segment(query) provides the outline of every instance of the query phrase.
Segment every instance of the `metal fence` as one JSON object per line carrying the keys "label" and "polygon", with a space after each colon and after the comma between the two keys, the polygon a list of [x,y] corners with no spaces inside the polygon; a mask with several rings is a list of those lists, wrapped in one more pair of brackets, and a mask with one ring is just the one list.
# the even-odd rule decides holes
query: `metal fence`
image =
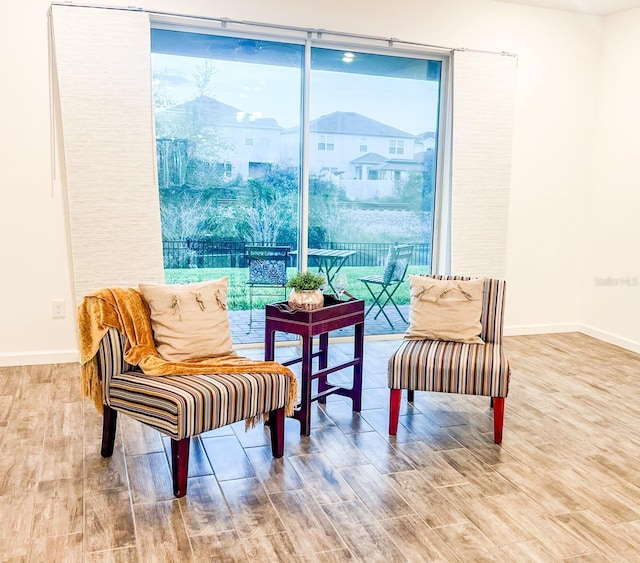
{"label": "metal fence", "polygon": [[[164,269],[184,268],[242,268],[247,267],[245,252],[246,243],[241,241],[185,240],[187,241],[163,241]],[[353,250],[357,252],[346,260],[345,266],[379,266],[383,265],[389,249],[393,244],[385,243],[325,242],[315,247],[325,249],[334,249]],[[410,265],[429,266],[431,259],[431,243],[414,243],[414,249]],[[291,266],[296,266],[296,256],[292,256]],[[258,242],[250,244],[264,244]]]}

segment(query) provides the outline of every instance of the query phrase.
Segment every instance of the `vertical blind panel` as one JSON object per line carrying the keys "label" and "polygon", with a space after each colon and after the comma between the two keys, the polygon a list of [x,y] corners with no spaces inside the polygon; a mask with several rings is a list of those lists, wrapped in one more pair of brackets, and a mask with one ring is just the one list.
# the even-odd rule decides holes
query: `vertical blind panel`
{"label": "vertical blind panel", "polygon": [[457,275],[504,278],[506,271],[506,255],[515,89],[517,57],[496,54],[461,51],[454,54],[452,181],[451,222],[451,271]]}
{"label": "vertical blind panel", "polygon": [[159,204],[155,165],[151,84],[149,16],[145,13],[91,8],[52,6],[52,13],[55,54],[61,121],[75,290],[78,301],[87,293],[100,287],[134,285],[143,282],[163,282],[163,264]]}

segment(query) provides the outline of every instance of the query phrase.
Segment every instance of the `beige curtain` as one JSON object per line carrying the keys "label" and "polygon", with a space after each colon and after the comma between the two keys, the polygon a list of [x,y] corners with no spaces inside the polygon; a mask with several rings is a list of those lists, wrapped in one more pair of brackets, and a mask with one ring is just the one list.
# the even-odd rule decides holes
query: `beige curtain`
{"label": "beige curtain", "polygon": [[51,13],[55,110],[60,119],[58,137],[61,141],[62,166],[68,201],[68,215],[74,282],[77,301],[93,289],[115,285],[136,285],[141,282],[163,282],[163,269],[159,201],[155,167],[151,80],[149,16],[143,12],[60,6],[53,6]]}
{"label": "beige curtain", "polygon": [[453,58],[453,110],[451,220],[451,272],[460,275],[505,278],[513,124],[517,57],[490,53],[456,51]]}

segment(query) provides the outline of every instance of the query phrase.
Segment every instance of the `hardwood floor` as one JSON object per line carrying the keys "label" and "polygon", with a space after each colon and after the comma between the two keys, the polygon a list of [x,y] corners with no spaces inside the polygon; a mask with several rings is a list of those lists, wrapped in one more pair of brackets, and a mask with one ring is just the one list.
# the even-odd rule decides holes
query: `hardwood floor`
{"label": "hardwood floor", "polygon": [[[5,561],[69,562],[144,561],[470,561],[640,561],[640,356],[575,333],[506,338],[513,374],[506,409],[503,446],[492,444],[492,415],[487,398],[418,393],[413,407],[403,398],[398,437],[389,437],[386,363],[399,341],[366,341],[363,411],[353,415],[349,401],[335,396],[313,410],[311,437],[300,437],[298,421],[287,419],[285,458],[272,459],[267,431],[261,426],[245,434],[243,422],[211,432],[192,441],[188,494],[180,500],[173,498],[168,461],[169,440],[121,415],[114,455],[109,459],[100,458],[101,419],[89,402],[81,400],[77,365],[64,365],[0,368],[0,560]],[[343,359],[351,344],[332,344],[333,361]],[[278,348],[278,360],[295,350]],[[260,359],[261,349],[241,352]]]}

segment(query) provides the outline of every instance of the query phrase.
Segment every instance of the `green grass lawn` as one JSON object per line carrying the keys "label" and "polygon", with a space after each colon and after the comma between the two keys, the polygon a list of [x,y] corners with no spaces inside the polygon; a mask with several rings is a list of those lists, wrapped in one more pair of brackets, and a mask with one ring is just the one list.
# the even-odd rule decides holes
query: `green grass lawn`
{"label": "green grass lawn", "polygon": [[[228,305],[231,310],[249,310],[248,291],[246,286],[247,268],[192,268],[190,269],[165,269],[165,282],[170,284],[177,283],[188,283],[216,279],[227,276],[229,277]],[[341,271],[347,274],[349,283],[347,291],[356,297],[365,299],[369,303],[373,300],[363,283],[358,281],[358,278],[382,273],[382,267],[344,267]],[[285,290],[273,289],[273,296],[261,297],[253,297],[254,308],[260,308],[269,303],[284,300]],[[394,295],[394,301],[398,304],[409,304],[409,288],[408,281],[405,281]],[[409,266],[408,274],[426,273],[424,267],[416,266]],[[288,272],[290,276],[297,272],[295,268],[289,268]],[[286,290],[287,295],[290,290]]]}

